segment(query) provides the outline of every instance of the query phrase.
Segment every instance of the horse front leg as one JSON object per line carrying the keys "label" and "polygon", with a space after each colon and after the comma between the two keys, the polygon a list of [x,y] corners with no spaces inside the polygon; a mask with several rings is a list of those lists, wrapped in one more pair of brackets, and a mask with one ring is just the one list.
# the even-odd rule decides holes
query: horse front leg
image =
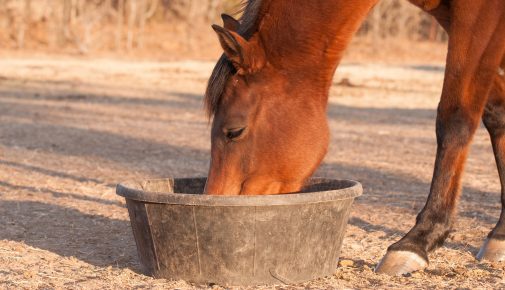
{"label": "horse front leg", "polygon": [[470,142],[480,120],[480,113],[478,107],[474,110],[469,106],[459,102],[453,106],[449,104],[449,97],[442,97],[437,119],[437,141],[438,145],[435,165],[429,197],[424,207],[416,218],[416,224],[401,240],[389,247],[386,255],[376,268],[376,272],[395,275],[408,273],[428,267],[428,252],[442,245],[452,228],[457,201],[460,191],[460,181]]}
{"label": "horse front leg", "polygon": [[505,11],[505,3],[500,0],[485,1],[454,1],[450,9],[449,48],[443,91],[438,109],[436,126],[437,144],[437,153],[431,187],[427,202],[417,217],[415,226],[399,241],[389,247],[385,256],[376,268],[376,272],[397,275],[411,272],[425,268],[428,264],[428,252],[442,245],[452,227],[460,190],[460,182],[470,142],[478,125],[505,48],[502,41],[505,37]]}
{"label": "horse front leg", "polygon": [[503,58],[502,63],[487,102],[482,119],[489,133],[491,140],[496,163],[500,179],[501,187],[501,196],[502,210],[498,222],[493,230],[489,234],[477,256],[479,260],[483,259],[493,261],[505,261],[505,71],[502,69],[505,68],[505,58]]}

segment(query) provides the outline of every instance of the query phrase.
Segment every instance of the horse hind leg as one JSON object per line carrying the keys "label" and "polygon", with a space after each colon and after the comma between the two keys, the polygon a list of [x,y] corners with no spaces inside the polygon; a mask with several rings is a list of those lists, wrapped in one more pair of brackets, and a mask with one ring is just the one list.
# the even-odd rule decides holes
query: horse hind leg
{"label": "horse hind leg", "polygon": [[505,261],[505,73],[503,69],[505,66],[505,57],[504,57],[496,78],[482,117],[485,126],[489,132],[501,184],[501,196],[502,210],[498,222],[493,230],[489,234],[477,256],[478,260],[501,261]]}

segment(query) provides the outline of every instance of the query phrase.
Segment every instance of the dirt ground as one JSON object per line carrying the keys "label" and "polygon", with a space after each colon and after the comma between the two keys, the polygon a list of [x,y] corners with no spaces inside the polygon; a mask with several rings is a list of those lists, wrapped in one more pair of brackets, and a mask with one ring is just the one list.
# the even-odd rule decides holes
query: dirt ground
{"label": "dirt ground", "polygon": [[[124,201],[115,194],[115,184],[126,179],[178,176],[202,176],[206,174],[209,158],[209,126],[202,110],[202,93],[214,63],[193,61],[161,62],[135,62],[124,60],[53,58],[2,58],[0,63],[0,218],[0,289],[114,289],[221,288],[216,285],[193,285],[184,281],[167,281],[142,275]],[[466,171],[458,221],[445,246],[430,255],[430,265],[427,270],[404,277],[391,277],[374,274],[372,269],[383,255],[388,245],[397,240],[413,225],[416,214],[423,205],[428,192],[436,148],[434,128],[436,109],[443,79],[443,63],[420,64],[364,64],[347,62],[340,67],[331,90],[328,114],[332,135],[330,149],[316,176],[357,179],[364,185],[364,195],[355,201],[340,258],[346,260],[331,277],[296,285],[261,286],[256,289],[357,288],[505,288],[504,265],[479,262],[474,258],[482,241],[499,217],[499,184],[489,139],[484,129],[480,128],[474,140]]]}

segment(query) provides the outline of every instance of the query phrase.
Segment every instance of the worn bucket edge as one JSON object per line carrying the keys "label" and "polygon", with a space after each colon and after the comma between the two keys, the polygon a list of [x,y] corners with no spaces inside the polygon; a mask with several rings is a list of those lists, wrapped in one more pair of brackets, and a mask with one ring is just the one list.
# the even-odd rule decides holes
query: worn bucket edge
{"label": "worn bucket edge", "polygon": [[[116,188],[116,194],[125,198],[133,200],[151,203],[208,206],[263,206],[282,205],[309,204],[341,200],[355,198],[362,195],[362,185],[357,181],[344,179],[310,178],[311,183],[323,182],[344,183],[346,187],[330,190],[270,195],[253,195],[241,196],[211,195],[180,193],[164,192],[146,191],[142,190],[144,182],[140,181],[130,181],[118,184]],[[187,182],[192,179],[196,179],[201,182],[206,177],[200,177],[196,178],[168,178],[143,180],[153,182],[157,181],[162,182],[183,180]]]}

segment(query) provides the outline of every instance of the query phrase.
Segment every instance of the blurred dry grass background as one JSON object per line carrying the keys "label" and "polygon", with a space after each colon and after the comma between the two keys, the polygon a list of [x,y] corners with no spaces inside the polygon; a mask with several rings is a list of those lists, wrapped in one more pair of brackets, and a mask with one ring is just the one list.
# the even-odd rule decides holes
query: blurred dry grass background
{"label": "blurred dry grass background", "polygon": [[[219,15],[223,12],[232,14],[240,9],[240,0],[0,0],[0,46],[2,50],[26,52],[59,53],[88,55],[109,54],[170,59],[215,57],[219,52],[218,44],[209,26],[213,23],[220,23]],[[372,11],[358,33],[354,42],[366,43],[360,46],[374,55],[384,41],[398,43],[422,42],[437,43],[444,42],[446,37],[433,18],[404,0],[382,0]]]}

